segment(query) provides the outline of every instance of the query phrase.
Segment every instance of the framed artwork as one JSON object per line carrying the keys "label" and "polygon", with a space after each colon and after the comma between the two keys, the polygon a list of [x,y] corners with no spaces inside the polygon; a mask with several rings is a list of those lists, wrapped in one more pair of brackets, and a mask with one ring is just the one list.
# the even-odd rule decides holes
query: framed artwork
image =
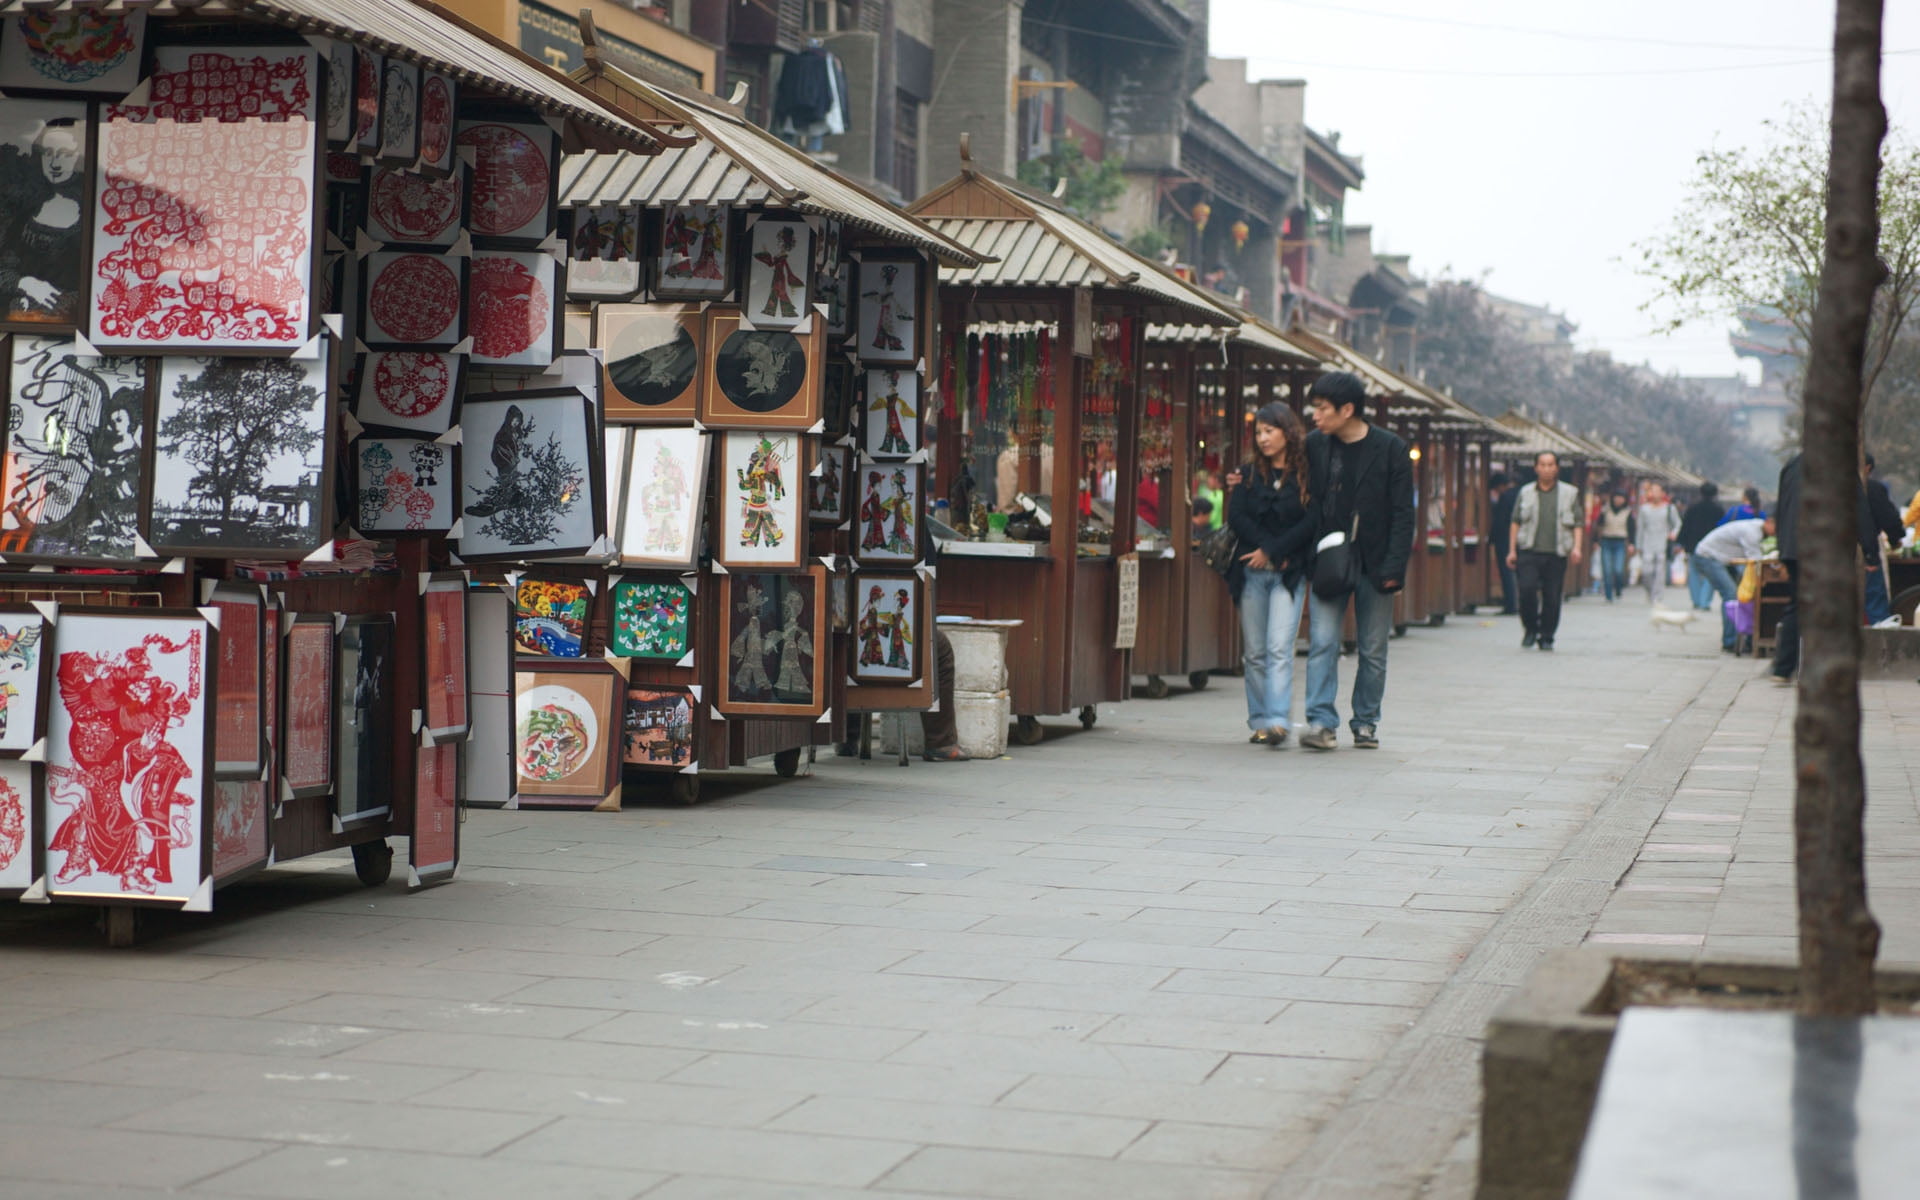
{"label": "framed artwork", "polygon": [[623,505],[626,499],[632,454],[632,427],[618,426],[603,426],[603,484],[605,500],[605,535],[614,542],[616,550],[623,536]]}
{"label": "framed artwork", "polygon": [[352,444],[350,452],[354,457],[357,505],[355,528],[362,534],[443,532],[450,529],[457,518],[454,500],[456,447],[425,439],[363,437]]}
{"label": "framed artwork", "polygon": [[384,815],[391,810],[393,754],[393,620],[387,615],[346,617],[337,637],[334,707],[334,721],[336,730],[334,812],[343,826]]}
{"label": "framed artwork", "polygon": [[468,280],[463,273],[471,269],[467,261],[430,252],[382,251],[368,254],[360,264],[362,297],[359,339],[370,348],[397,347],[452,349],[464,336]]}
{"label": "framed artwork", "polygon": [[748,327],[759,329],[791,329],[811,316],[812,233],[805,221],[784,221],[761,218],[751,224],[744,313]]}
{"label": "framed artwork", "polygon": [[470,396],[463,404],[462,427],[465,452],[461,457],[459,503],[463,525],[458,554],[466,560],[538,558],[585,554],[602,534],[603,493],[597,471],[602,450],[596,443],[593,403],[570,388],[551,391]]}
{"label": "framed artwork", "polygon": [[45,618],[36,608],[0,608],[0,759],[19,758],[45,735],[52,658]]}
{"label": "framed artwork", "polygon": [[447,432],[457,421],[466,368],[465,356],[442,352],[399,350],[371,352],[360,357],[353,413],[363,427],[439,435]]}
{"label": "framed artwork", "polygon": [[693,568],[701,550],[710,436],[692,428],[657,427],[631,430],[631,449],[626,468],[626,497],[618,539],[620,561],[627,565],[680,568]]}
{"label": "framed artwork", "polygon": [[516,587],[514,640],[517,651],[524,654],[569,658],[583,657],[592,605],[592,594],[582,582],[523,578]]}
{"label": "framed artwork", "polygon": [[829,219],[823,221],[821,231],[817,239],[814,266],[814,298],[816,303],[825,307],[827,331],[831,338],[843,337],[847,331],[849,306],[847,292],[849,275],[848,264],[843,253],[843,227],[840,221]]}
{"label": "framed artwork", "polygon": [[733,273],[730,210],[725,206],[687,205],[664,208],[660,224],[662,240],[653,274],[653,296],[658,299],[721,300],[731,292]]}
{"label": "framed artwork", "polygon": [[881,562],[912,564],[921,559],[924,468],[918,464],[884,464],[862,463],[855,469],[859,483],[854,558],[862,564]]}
{"label": "framed artwork", "polygon": [[635,206],[585,206],[573,209],[571,256],[567,274],[567,289],[569,296],[599,299],[625,299],[634,296],[642,285],[642,262],[638,254],[639,209]]}
{"label": "framed artwork", "polygon": [[416,889],[450,881],[458,863],[461,748],[455,744],[443,744],[417,748],[415,755],[414,820],[409,849],[409,889]]}
{"label": "framed artwork", "polygon": [[282,665],[283,648],[281,636],[286,616],[278,595],[268,594],[265,599],[263,618],[262,693],[262,739],[266,772],[264,777],[271,782],[278,774]]}
{"label": "framed artwork", "polygon": [[853,474],[853,453],[850,447],[829,445],[821,449],[820,469],[808,477],[808,518],[817,522],[838,525],[844,522],[851,508],[848,495]]}
{"label": "framed artwork", "polygon": [[394,167],[378,167],[371,173],[366,206],[367,233],[382,244],[439,247],[451,247],[461,234],[465,209],[464,181],[458,170],[440,178]]}
{"label": "framed artwork", "polygon": [[212,784],[213,844],[211,854],[211,875],[218,882],[267,866],[269,857],[270,789],[268,784],[258,779],[246,780],[218,780]]}
{"label": "framed artwork", "polygon": [[472,736],[460,743],[462,779],[468,803],[502,807],[513,803],[516,780],[514,746],[514,676],[516,661],[512,638],[514,597],[502,587],[481,585],[470,588],[467,609],[467,656]]}
{"label": "framed artwork", "polygon": [[141,556],[138,544],[147,426],[148,360],[132,358],[83,358],[71,355],[69,340],[15,335],[8,346],[10,419],[6,424],[4,459],[0,459],[0,557],[58,563],[122,565]]}
{"label": "framed artwork", "polygon": [[559,343],[561,297],[558,287],[559,262],[544,251],[477,251],[471,256],[468,277],[468,327],[473,339],[473,360],[476,365],[544,368],[554,361]]}
{"label": "framed artwork", "polygon": [[[728,569],[794,569],[804,564],[806,554],[805,485],[808,472],[807,439],[794,433],[730,431],[722,436],[721,494],[715,558]],[[630,503],[627,523],[633,524]]]}
{"label": "framed artwork", "polygon": [[554,232],[559,141],[556,132],[545,124],[522,124],[488,120],[460,121],[455,143],[474,150],[469,224],[473,237],[537,244]]}
{"label": "framed artwork", "polygon": [[653,579],[622,579],[612,588],[611,651],[616,656],[677,662],[689,652],[693,593],[678,579]]}
{"label": "framed artwork", "polygon": [[357,49],[355,61],[355,114],[354,135],[349,148],[362,155],[374,155],[380,145],[381,86],[384,75],[384,56],[362,47]]}
{"label": "framed artwork", "polygon": [[803,573],[730,573],[719,578],[723,636],[717,706],[726,715],[819,716],[824,710],[828,696],[826,661],[830,657],[826,623],[828,604],[825,567],[814,567]]}
{"label": "framed artwork", "polygon": [[420,156],[421,76],[420,67],[394,57],[387,57],[383,65],[379,148],[375,158],[383,164],[411,168]]}
{"label": "framed artwork", "polygon": [[830,624],[833,632],[846,632],[852,628],[852,580],[849,574],[843,572],[834,574],[829,578]]}
{"label": "framed artwork", "polygon": [[349,43],[335,39],[329,43],[325,65],[324,120],[324,136],[327,147],[332,150],[348,150],[353,147],[357,125],[355,48]]}
{"label": "framed artwork", "polygon": [[853,679],[859,683],[892,684],[912,683],[923,677],[925,626],[922,579],[915,573],[886,574],[862,572],[852,577],[853,590],[860,603],[855,625]]}
{"label": "framed artwork", "polygon": [[330,356],[325,341],[317,358],[162,358],[159,364],[154,429],[148,454],[148,541],[159,553],[221,558],[301,558],[332,538],[329,385]]}
{"label": "framed artwork", "polygon": [[601,396],[602,357],[592,349],[570,349],[561,351],[545,368],[507,368],[492,366],[469,374],[462,391],[466,395],[507,392],[543,391],[560,388],[571,388],[598,404]]}
{"label": "framed artwork", "polygon": [[889,367],[867,369],[861,444],[867,455],[875,459],[904,459],[916,453],[921,448],[919,376],[911,369]]}
{"label": "framed artwork", "polygon": [[822,416],[825,438],[832,442],[853,434],[853,416],[861,408],[856,395],[859,379],[858,368],[836,351],[829,350],[822,372]]}
{"label": "framed artwork", "polygon": [[86,7],[57,13],[43,12],[8,17],[0,28],[0,90],[9,93],[39,91],[90,93],[119,98],[132,91],[139,81],[146,17],[144,12],[107,13]]}
{"label": "framed artwork", "polygon": [[[0,328],[28,331],[72,332],[82,321],[87,285],[91,148],[88,104],[82,101],[10,99],[0,106],[0,179],[8,180],[5,211],[0,217]],[[7,17],[4,29],[11,34],[21,22],[51,18]]]}
{"label": "framed artwork", "polygon": [[419,121],[419,152],[418,169],[429,176],[443,178],[454,173],[457,162],[454,149],[457,85],[449,75],[426,70],[421,77]]}
{"label": "framed artwork", "polygon": [[605,662],[585,661],[576,663],[522,662],[515,671],[515,729],[513,742],[518,794],[522,807],[568,801],[598,805],[617,787],[621,745],[620,704],[625,681]]}
{"label": "framed artwork", "polygon": [[471,728],[468,657],[467,578],[460,572],[438,572],[427,577],[422,589],[423,625],[423,728],[429,740],[437,745],[466,738]]}
{"label": "framed artwork", "polygon": [[625,690],[623,720],[623,762],[630,766],[646,769],[680,770],[696,762],[695,723],[696,700],[688,688],[633,684]]}
{"label": "framed artwork", "polygon": [[281,707],[280,766],[283,785],[294,796],[304,798],[328,795],[334,786],[333,740],[336,624],[332,613],[302,613],[288,616],[285,627],[284,648],[286,668]]}
{"label": "framed artwork", "polygon": [[706,312],[706,346],[711,347],[710,370],[700,396],[700,420],[714,428],[749,428],[810,429],[821,420],[821,382],[825,336],[819,322],[804,336],[783,330],[757,330],[746,326],[738,309],[711,307]]}
{"label": "framed artwork", "polygon": [[595,306],[594,343],[604,354],[603,399],[605,418],[610,422],[692,422],[697,416],[705,319],[698,304],[603,304]]}
{"label": "framed artwork", "polygon": [[259,780],[265,769],[266,726],[264,705],[265,603],[259,588],[238,584],[224,584],[213,588],[208,603],[220,616],[218,685],[214,697],[214,770],[218,778]]}
{"label": "framed artwork", "polygon": [[[260,354],[300,349],[318,329],[310,297],[317,252],[315,187],[319,177],[319,53],[305,46],[233,47],[164,46],[155,50],[147,105],[105,104],[100,111],[93,183],[91,296],[85,332],[100,350]],[[220,89],[207,90],[202,80],[217,73],[225,82]]]}
{"label": "framed artwork", "polygon": [[914,365],[918,363],[918,335],[921,325],[918,309],[921,262],[917,259],[882,258],[870,254],[862,258],[857,269],[857,317],[855,347],[858,358],[867,363]]}
{"label": "framed artwork", "polygon": [[[55,665],[47,741],[45,816],[48,890],[51,898],[184,903],[191,899],[210,869],[213,732],[208,706],[215,693],[219,635],[199,611],[166,609],[110,610],[63,608],[53,634]],[[132,795],[121,772],[98,770],[99,763],[139,764],[140,778]]]}
{"label": "framed artwork", "polygon": [[0,899],[15,899],[43,876],[40,824],[44,773],[41,765],[13,759],[0,760]]}
{"label": "framed artwork", "polygon": [[575,299],[624,301],[634,297],[641,288],[641,264],[636,261],[583,260],[575,259],[569,262],[566,273],[566,295]]}

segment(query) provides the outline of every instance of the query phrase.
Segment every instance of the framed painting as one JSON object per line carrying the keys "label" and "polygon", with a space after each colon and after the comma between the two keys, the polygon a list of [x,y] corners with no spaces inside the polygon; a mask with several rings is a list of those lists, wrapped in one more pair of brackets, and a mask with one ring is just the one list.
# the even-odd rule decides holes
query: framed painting
{"label": "framed painting", "polygon": [[380,145],[381,91],[385,60],[383,55],[360,46],[355,56],[354,133],[349,148],[359,154],[369,156],[376,154]]}
{"label": "framed painting", "polygon": [[458,85],[450,76],[434,71],[425,71],[421,78],[419,128],[420,132],[418,170],[434,178],[444,178],[454,173],[457,163],[454,145]]}
{"label": "framed painting", "polygon": [[633,305],[603,304],[595,306],[594,343],[603,353],[603,399],[605,418],[610,422],[691,422],[697,417],[704,338],[704,317],[698,304]]}
{"label": "framed painting", "polygon": [[757,330],[745,326],[738,309],[711,307],[706,312],[706,345],[710,348],[709,371],[700,395],[700,420],[712,428],[756,428],[809,430],[821,420],[821,395],[825,334],[818,322],[804,336],[783,330]]}
{"label": "framed painting", "polygon": [[569,388],[547,392],[503,393],[469,397],[463,404],[463,443],[469,450],[461,456],[459,502],[462,527],[458,554],[470,561],[554,557],[585,554],[602,535],[604,496],[592,401]]}
{"label": "framed painting", "polygon": [[383,165],[412,168],[420,156],[420,90],[421,72],[418,66],[395,57],[389,57],[384,61],[381,92],[380,140],[376,158]]}
{"label": "framed painting", "polygon": [[731,292],[733,275],[731,213],[727,206],[685,205],[664,208],[660,225],[661,237],[652,278],[652,294],[656,300],[722,300]]}
{"label": "framed painting", "polygon": [[362,437],[349,448],[354,460],[357,509],[355,528],[362,534],[412,534],[446,532],[457,519],[453,489],[458,476],[457,447],[426,439]]}
{"label": "framed painting", "polygon": [[684,583],[672,578],[631,578],[619,580],[612,589],[612,603],[610,651],[621,657],[677,662],[689,653],[692,616],[692,592]]}
{"label": "framed painting", "polygon": [[603,426],[603,486],[605,499],[604,530],[606,537],[614,543],[615,553],[623,535],[623,506],[626,499],[632,452],[633,427],[617,426]]}
{"label": "framed painting", "polygon": [[302,558],[331,539],[330,356],[325,341],[317,358],[161,358],[147,471],[147,540],[159,553],[221,558]]}
{"label": "framed painting", "polygon": [[861,572],[853,577],[853,590],[860,603],[854,629],[855,652],[852,678],[858,683],[881,684],[910,684],[923,678],[925,637],[924,588],[920,576],[911,572],[895,574]]}
{"label": "framed painting", "polygon": [[354,145],[357,120],[356,97],[357,77],[354,47],[349,43],[335,39],[328,44],[325,64],[323,134],[327,148],[334,151],[349,151]]}
{"label": "framed painting", "polygon": [[855,469],[860,483],[858,491],[859,505],[856,514],[854,558],[863,564],[880,562],[910,564],[921,561],[924,469],[920,464],[862,464]]}
{"label": "framed painting", "polygon": [[724,641],[721,648],[718,708],[725,715],[818,716],[824,711],[828,695],[827,659],[831,657],[827,635],[828,600],[825,567],[815,567],[801,573],[730,573],[720,577],[719,600]]}
{"label": "framed painting", "polygon": [[371,171],[365,208],[367,233],[382,244],[444,248],[453,246],[462,231],[465,208],[464,180],[458,170],[441,178],[414,171],[384,166]]}
{"label": "framed painting", "polygon": [[[731,431],[722,436],[720,509],[714,557],[728,569],[797,569],[806,557],[805,484],[808,473],[808,440],[801,435],[772,432]],[[632,526],[631,504],[627,519]]]}
{"label": "framed painting", "polygon": [[855,352],[862,362],[876,364],[915,365],[919,361],[918,338],[921,325],[919,310],[919,283],[922,264],[918,258],[885,258],[870,254],[863,256],[857,268],[857,310]]}
{"label": "framed painting", "polygon": [[764,219],[753,220],[749,228],[750,247],[743,312],[748,327],[758,329],[791,329],[811,318],[812,233],[806,222]]}
{"label": "framed painting", "polygon": [[908,458],[921,449],[919,376],[911,369],[890,367],[867,369],[861,445],[868,457],[878,460]]}
{"label": "framed painting", "polygon": [[626,765],[642,769],[679,771],[697,762],[694,720],[697,702],[690,689],[652,685],[631,685],[625,691],[623,717],[622,760]]}
{"label": "framed painting", "polygon": [[118,98],[130,93],[139,82],[147,14],[137,11],[110,13],[90,8],[70,8],[66,11],[31,13],[7,17],[0,29],[0,90],[9,93],[39,91],[94,94]]}
{"label": "framed painting", "polygon": [[284,621],[285,678],[281,705],[280,772],[284,789],[294,797],[305,798],[328,795],[334,787],[333,742],[336,624],[331,613],[291,613]]}
{"label": "framed painting", "polygon": [[214,702],[214,769],[217,778],[259,780],[266,767],[265,754],[266,732],[264,703],[265,603],[260,588],[235,583],[213,586],[207,604],[219,614],[220,658]]}
{"label": "framed painting", "polygon": [[631,430],[631,446],[626,469],[626,498],[618,540],[620,562],[627,565],[678,568],[694,567],[701,549],[710,437],[694,428],[643,427]]}
{"label": "framed painting", "polygon": [[344,826],[386,815],[392,808],[394,681],[394,625],[390,615],[346,616],[337,636],[334,704],[335,762],[334,814]]}
{"label": "framed painting", "polygon": [[148,360],[132,358],[82,358],[69,353],[71,341],[15,335],[8,346],[10,419],[6,424],[4,459],[0,459],[0,557],[10,560],[79,565],[123,565],[142,556],[138,544],[147,430]]}
{"label": "framed painting", "polygon": [[423,630],[423,692],[422,703],[424,731],[429,741],[439,744],[466,738],[471,728],[468,652],[467,578],[462,572],[440,572],[425,576],[422,588]]}
{"label": "framed painting", "polygon": [[45,616],[31,607],[0,607],[0,759],[17,758],[29,751],[45,734],[52,659]]}
{"label": "framed painting", "polygon": [[847,292],[849,275],[848,264],[843,252],[843,224],[837,220],[827,219],[821,222],[821,229],[817,239],[814,266],[814,303],[825,308],[827,329],[830,339],[843,338],[847,331],[849,306]]}
{"label": "framed painting", "polygon": [[[92,152],[88,104],[82,101],[11,99],[0,105],[0,180],[8,180],[4,219],[0,219],[0,329],[70,333],[82,323],[87,287],[89,174]],[[5,18],[7,31],[34,17]]]}
{"label": "framed painting", "polygon": [[828,442],[851,436],[854,431],[853,417],[860,409],[857,394],[859,383],[859,369],[838,351],[829,349],[822,373],[822,407],[823,433]]}
{"label": "framed painting", "polygon": [[853,475],[853,453],[851,447],[830,445],[822,448],[819,468],[808,478],[808,518],[815,522],[838,525],[843,523],[852,508],[848,496]]}
{"label": "framed painting", "polygon": [[559,151],[558,133],[545,124],[523,124],[491,120],[460,121],[455,143],[473,150],[469,227],[474,238],[536,245],[554,232]]}
{"label": "framed painting", "polygon": [[460,746],[449,744],[420,747],[415,751],[414,816],[409,849],[409,890],[451,881],[456,869],[459,855]]}
{"label": "framed painting", "polygon": [[360,264],[361,296],[359,338],[369,348],[399,347],[452,349],[464,336],[468,294],[467,261],[430,252],[382,251],[368,254]]}
{"label": "framed painting", "polygon": [[212,784],[213,842],[211,856],[211,876],[218,882],[225,882],[268,865],[271,791],[268,784],[258,779],[247,780],[217,780]]}
{"label": "framed painting", "polygon": [[519,653],[564,658],[581,658],[584,654],[593,601],[592,593],[585,584],[576,581],[523,578],[516,587],[514,645]]}
{"label": "framed painting", "polygon": [[477,585],[469,590],[467,610],[467,657],[472,735],[459,743],[465,797],[470,804],[505,807],[514,801],[516,777],[513,752],[515,656],[512,637],[514,601],[511,593],[499,586]]}
{"label": "framed painting", "polygon": [[0,899],[16,899],[43,876],[41,823],[44,771],[40,765],[15,759],[0,760]]}
{"label": "framed painting", "polygon": [[[318,252],[315,191],[319,178],[319,53],[304,46],[259,46],[164,46],[154,50],[147,105],[104,104],[100,111],[93,179],[91,294],[85,333],[96,348],[134,353],[296,352],[317,332],[313,280]],[[208,90],[202,81],[211,74],[223,78],[224,87]]]}
{"label": "framed painting", "polygon": [[363,427],[437,435],[446,433],[456,423],[466,370],[466,357],[445,352],[400,350],[372,352],[361,356],[355,389],[354,417]]}
{"label": "framed painting", "polygon": [[468,327],[473,339],[473,360],[476,365],[546,369],[556,358],[561,326],[561,294],[558,287],[559,262],[544,251],[475,251],[470,260],[468,279]]}
{"label": "framed painting", "polygon": [[592,661],[572,662],[522,662],[515,671],[515,729],[513,743],[520,806],[599,806],[619,785],[621,699],[625,682],[609,663]]}
{"label": "framed painting", "polygon": [[[208,708],[215,694],[219,635],[200,611],[163,609],[114,610],[63,608],[53,634],[55,665],[49,721],[44,815],[49,896],[54,899],[183,903],[190,901],[211,869],[213,722]],[[142,777],[132,808],[121,774],[96,769],[103,762],[139,764]]]}

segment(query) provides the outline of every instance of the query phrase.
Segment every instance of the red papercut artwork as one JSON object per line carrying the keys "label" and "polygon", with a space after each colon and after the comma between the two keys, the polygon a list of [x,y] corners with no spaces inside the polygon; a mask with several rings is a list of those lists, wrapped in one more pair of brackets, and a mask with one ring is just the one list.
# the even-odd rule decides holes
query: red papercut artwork
{"label": "red papercut artwork", "polygon": [[533,349],[547,332],[552,317],[553,299],[545,284],[517,256],[476,254],[471,263],[469,321],[476,358],[503,360],[515,358]]}
{"label": "red papercut artwork", "polygon": [[412,862],[416,869],[429,868],[451,869],[456,854],[457,810],[458,745],[445,744],[417,749],[415,815],[411,849]]}
{"label": "red papercut artwork", "polygon": [[271,769],[276,762],[279,721],[280,699],[281,609],[270,604],[265,611],[263,669],[263,726],[265,733],[265,753],[267,765]]}
{"label": "red papercut artwork", "polygon": [[[470,222],[473,233],[481,237],[546,236],[543,218],[549,203],[552,172],[547,146],[514,126],[492,123],[470,125],[459,133],[458,144],[475,148]],[[531,231],[525,228],[539,222]]]}
{"label": "red papercut artwork", "polygon": [[325,157],[326,178],[330,182],[356,183],[362,178],[362,165],[358,157],[350,153],[330,152]]}
{"label": "red papercut artwork", "polygon": [[214,789],[213,875],[217,880],[238,869],[266,859],[267,851],[266,785],[258,781],[220,782]]}
{"label": "red papercut artwork", "polygon": [[217,769],[223,772],[258,771],[261,765],[260,653],[262,608],[257,602],[226,600],[217,593],[213,604],[221,614],[220,662],[215,699],[215,758]]}
{"label": "red papercut artwork", "polygon": [[0,778],[0,874],[7,871],[26,847],[27,817],[26,803],[19,791],[8,781]]}
{"label": "red papercut artwork", "polygon": [[370,191],[369,213],[374,226],[372,231],[381,241],[435,245],[452,243],[458,237],[460,213],[460,183],[457,176],[437,180],[415,173],[388,168],[375,171]]}
{"label": "red papercut artwork", "polygon": [[467,706],[465,588],[430,589],[425,596],[427,638],[426,647],[426,722],[430,730],[463,729],[468,723]]}
{"label": "red papercut artwork", "polygon": [[330,621],[298,622],[290,627],[286,641],[288,679],[302,681],[302,686],[289,688],[283,744],[283,776],[289,787],[299,792],[323,792],[332,786],[332,687],[334,680],[334,630]]}
{"label": "red papercut artwork", "polygon": [[422,86],[420,116],[421,163],[430,168],[444,168],[451,153],[454,119],[451,83],[443,76],[428,74]]}
{"label": "red papercut artwork", "polygon": [[398,254],[379,267],[368,289],[367,316],[386,341],[405,343],[426,343],[450,340],[448,336],[457,319],[461,300],[460,282],[455,271],[437,256],[422,254]]}
{"label": "red papercut artwork", "polygon": [[373,367],[374,394],[380,409],[396,417],[416,420],[432,414],[452,401],[454,386],[454,373],[448,356],[430,352],[393,352],[374,356]]}
{"label": "red papercut artwork", "polygon": [[204,49],[166,48],[156,52],[149,105],[105,105],[99,127],[94,239],[94,284],[89,338],[98,346],[214,348],[298,347],[310,336],[309,280],[313,247],[316,55],[303,49],[220,52]]}
{"label": "red papercut artwork", "polygon": [[355,110],[354,145],[368,151],[377,147],[381,83],[384,64],[381,56],[362,49],[356,56]]}

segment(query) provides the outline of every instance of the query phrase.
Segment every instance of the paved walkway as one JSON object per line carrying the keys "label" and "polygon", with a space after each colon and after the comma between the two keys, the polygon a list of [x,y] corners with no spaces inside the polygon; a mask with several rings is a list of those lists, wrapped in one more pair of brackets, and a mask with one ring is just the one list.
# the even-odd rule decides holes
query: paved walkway
{"label": "paved walkway", "polygon": [[[0,1191],[38,1197],[639,1197],[655,1200],[823,1200],[830,1197],[1459,1197],[1469,1192],[1480,1025],[1544,950],[1586,939],[1699,941],[1706,951],[1791,949],[1790,878],[1784,852],[1786,692],[1749,682],[1756,666],[1717,655],[1717,630],[1653,631],[1634,606],[1573,605],[1554,655],[1518,651],[1513,619],[1459,618],[1396,641],[1381,751],[1271,752],[1246,745],[1238,683],[1105,709],[1093,732],[1064,721],[1008,759],[950,767],[825,760],[806,778],[740,775],[692,811],[636,805],[617,815],[473,812],[459,882],[421,895],[358,888],[343,857],[303,860],[221,894],[213,918],[168,917],[139,950],[104,951],[75,910],[21,908],[0,918]],[[1911,685],[1873,689],[1874,871],[1891,957],[1916,957],[1913,778]]]}

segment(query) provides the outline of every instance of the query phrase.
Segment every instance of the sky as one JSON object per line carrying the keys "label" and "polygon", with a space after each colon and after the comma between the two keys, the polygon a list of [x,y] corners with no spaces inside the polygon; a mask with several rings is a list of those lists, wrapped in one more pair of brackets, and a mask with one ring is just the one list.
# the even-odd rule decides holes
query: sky
{"label": "sky", "polygon": [[[1489,291],[1568,314],[1582,348],[1604,348],[1620,360],[1693,375],[1750,374],[1727,346],[1728,321],[1695,321],[1670,335],[1656,335],[1656,318],[1641,311],[1654,286],[1631,269],[1635,245],[1667,229],[1684,204],[1696,156],[1705,149],[1763,144],[1765,122],[1794,102],[1831,96],[1832,0],[1283,0],[1212,0],[1210,39],[1214,55],[1249,58],[1249,78],[1304,78],[1308,125],[1340,134],[1342,151],[1362,156],[1366,182],[1347,202],[1348,223],[1372,224],[1375,251],[1409,255],[1422,276],[1484,277]],[[1920,129],[1920,0],[1887,0],[1882,85],[1891,123]]]}

